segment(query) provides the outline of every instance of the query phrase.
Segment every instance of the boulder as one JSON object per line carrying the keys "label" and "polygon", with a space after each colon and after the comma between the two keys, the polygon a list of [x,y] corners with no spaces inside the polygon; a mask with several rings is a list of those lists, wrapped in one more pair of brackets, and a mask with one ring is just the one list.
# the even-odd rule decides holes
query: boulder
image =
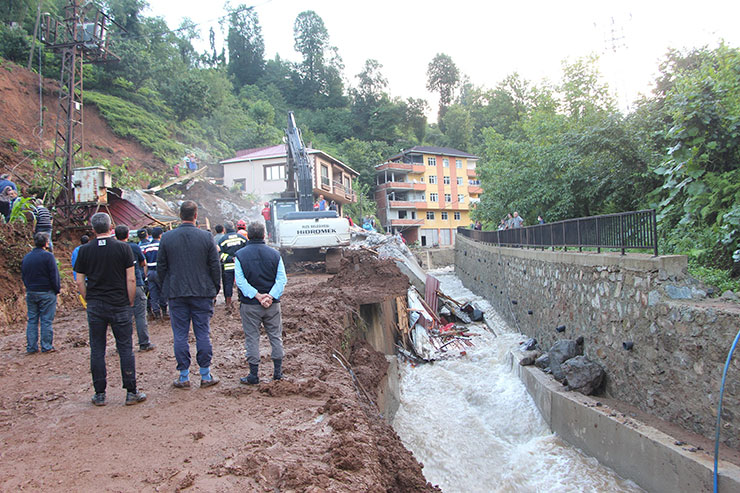
{"label": "boulder", "polygon": [[531,365],[540,357],[542,353],[538,350],[531,350],[527,351],[523,351],[524,357],[518,362],[522,366],[527,366]]}
{"label": "boulder", "polygon": [[537,340],[534,338],[530,338],[520,344],[520,349],[523,351],[529,351],[534,350],[537,346]]}
{"label": "boulder", "polygon": [[564,362],[560,367],[565,377],[565,383],[567,383],[567,389],[576,391],[586,395],[590,395],[600,388],[605,378],[605,371],[599,364],[594,362],[583,356],[576,356]]}
{"label": "boulder", "polygon": [[737,302],[739,299],[737,295],[734,292],[730,290],[726,290],[726,291],[722,293],[721,298],[724,300]]}
{"label": "boulder", "polygon": [[583,351],[583,346],[576,341],[568,339],[557,341],[548,352],[549,356],[549,366],[555,379],[562,382],[565,377],[561,369],[561,364],[566,361],[582,353]]}
{"label": "boulder", "polygon": [[539,357],[535,360],[534,365],[542,370],[548,369],[550,364],[549,355],[548,353],[544,353]]}

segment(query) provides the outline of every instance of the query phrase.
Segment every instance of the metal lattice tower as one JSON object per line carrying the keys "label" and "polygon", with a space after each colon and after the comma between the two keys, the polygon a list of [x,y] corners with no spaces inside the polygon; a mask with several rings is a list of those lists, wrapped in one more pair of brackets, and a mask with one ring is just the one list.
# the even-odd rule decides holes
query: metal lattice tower
{"label": "metal lattice tower", "polygon": [[71,215],[71,208],[74,202],[72,175],[77,155],[82,155],[84,146],[83,119],[83,64],[87,62],[94,63],[120,59],[108,49],[108,28],[113,21],[88,1],[78,0],[70,0],[64,11],[64,18],[60,20],[54,19],[48,14],[43,15],[40,37],[42,42],[51,49],[61,54],[61,71],[54,151],[54,173],[51,193],[53,197],[59,192],[57,200],[59,205],[63,207],[67,216]]}

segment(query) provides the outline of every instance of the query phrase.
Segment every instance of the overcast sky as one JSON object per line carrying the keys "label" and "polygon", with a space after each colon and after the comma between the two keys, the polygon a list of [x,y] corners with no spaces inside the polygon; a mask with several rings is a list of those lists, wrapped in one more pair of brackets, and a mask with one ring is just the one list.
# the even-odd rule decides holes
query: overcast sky
{"label": "overcast sky", "polygon": [[[526,79],[537,83],[544,78],[556,82],[560,79],[562,62],[595,53],[601,57],[600,69],[623,109],[640,94],[649,91],[660,60],[669,47],[682,48],[706,45],[714,48],[722,38],[731,46],[740,46],[740,1],[695,0],[589,1],[498,1],[376,0],[369,1],[301,0],[254,0],[254,4],[262,27],[267,59],[278,53],[285,59],[298,62],[301,56],[293,50],[293,24],[297,14],[305,10],[314,10],[324,21],[330,36],[330,43],[337,47],[345,65],[344,75],[353,85],[367,58],[374,58],[380,62],[392,96],[423,98],[436,108],[437,98],[425,89],[427,65],[438,52],[450,55],[460,70],[477,86],[493,87],[507,75],[516,72]],[[150,0],[148,15],[163,16],[171,28],[176,28],[185,16],[202,26],[202,48],[207,47],[208,29],[223,12],[218,0],[207,2],[195,0]]]}

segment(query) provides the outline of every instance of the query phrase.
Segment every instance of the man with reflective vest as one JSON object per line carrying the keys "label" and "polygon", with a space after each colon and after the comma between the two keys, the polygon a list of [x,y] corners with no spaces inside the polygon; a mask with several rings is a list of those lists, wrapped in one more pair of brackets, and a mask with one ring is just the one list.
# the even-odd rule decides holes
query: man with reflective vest
{"label": "man with reflective vest", "polygon": [[230,221],[225,221],[224,225],[226,232],[218,245],[222,270],[222,279],[226,308],[230,312],[232,305],[233,288],[235,280],[235,256],[237,251],[244,247],[247,243],[247,239],[241,235],[234,231],[234,224]]}
{"label": "man with reflective vest", "polygon": [[160,319],[167,314],[167,297],[164,291],[164,287],[161,282],[157,274],[157,260],[161,237],[163,230],[159,226],[152,229],[152,241],[141,248],[146,259],[148,272],[148,282],[150,303],[153,316],[156,319]]}

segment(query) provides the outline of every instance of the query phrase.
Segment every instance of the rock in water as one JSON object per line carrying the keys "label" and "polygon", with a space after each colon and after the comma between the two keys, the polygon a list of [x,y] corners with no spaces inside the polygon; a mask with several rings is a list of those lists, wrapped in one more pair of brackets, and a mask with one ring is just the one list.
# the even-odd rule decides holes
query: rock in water
{"label": "rock in water", "polygon": [[531,338],[521,343],[520,349],[524,351],[529,351],[534,350],[537,346],[537,341],[535,338]]}
{"label": "rock in water", "polygon": [[600,387],[604,380],[605,374],[604,369],[598,364],[588,359],[584,356],[576,356],[564,362],[560,368],[564,374],[569,390],[577,391],[585,395],[591,395]]}
{"label": "rock in water", "polygon": [[544,354],[543,354],[535,360],[534,365],[542,370],[548,369],[550,364],[549,355],[550,354],[546,353]]}
{"label": "rock in water", "polygon": [[541,356],[541,352],[538,350],[530,350],[526,351],[523,351],[524,357],[518,362],[522,366],[527,366],[531,365]]}
{"label": "rock in water", "polygon": [[549,351],[549,366],[555,379],[561,382],[565,377],[561,368],[562,363],[582,353],[583,346],[578,344],[573,340],[566,339],[556,342]]}

